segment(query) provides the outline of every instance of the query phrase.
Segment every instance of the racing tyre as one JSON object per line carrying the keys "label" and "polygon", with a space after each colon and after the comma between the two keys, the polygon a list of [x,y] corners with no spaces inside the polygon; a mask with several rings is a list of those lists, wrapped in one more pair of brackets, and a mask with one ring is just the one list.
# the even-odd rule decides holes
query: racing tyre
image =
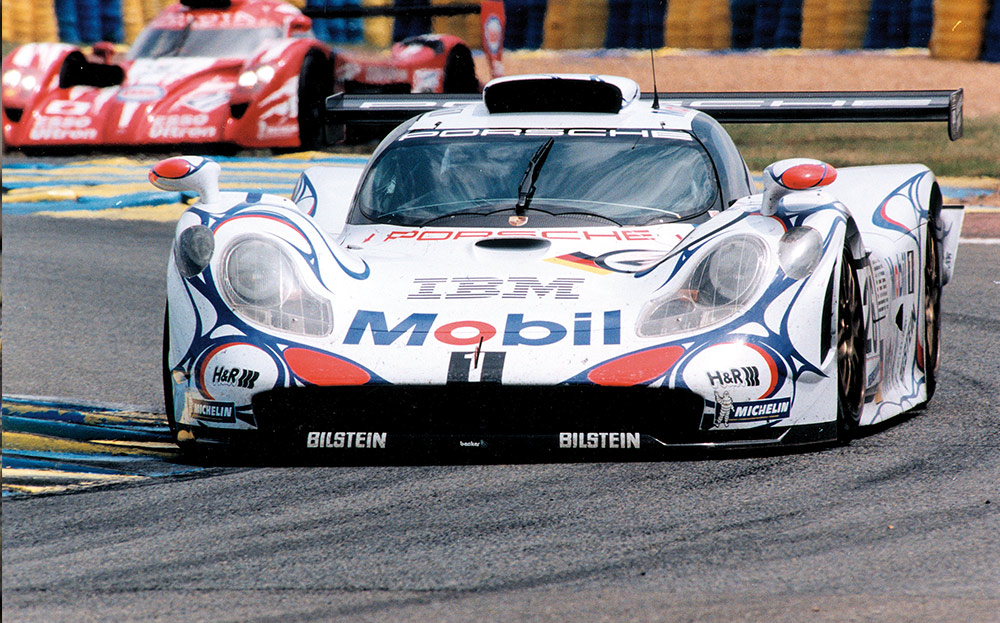
{"label": "racing tyre", "polygon": [[468,48],[462,45],[456,45],[449,53],[445,65],[442,88],[443,93],[477,93],[479,89],[479,84],[475,71],[475,67],[472,54]]}
{"label": "racing tyre", "polygon": [[165,410],[167,421],[171,436],[175,443],[178,441],[178,428],[175,418],[173,392],[173,386],[170,375],[169,356],[170,343],[169,342],[169,308],[165,306],[163,329],[162,364],[162,376],[164,395]]}
{"label": "racing tyre", "polygon": [[861,293],[856,271],[849,251],[845,248],[841,262],[837,316],[837,365],[838,375],[837,438],[840,443],[847,443],[852,439],[858,427],[864,402],[865,384],[865,333]]}
{"label": "racing tyre", "polygon": [[925,375],[927,399],[928,403],[936,390],[936,375],[939,359],[941,281],[939,244],[936,233],[936,215],[931,214],[928,220],[925,246],[923,302],[924,308],[924,335],[921,363]]}
{"label": "racing tyre", "polygon": [[300,69],[298,91],[298,119],[300,146],[302,150],[312,150],[326,146],[325,136],[324,111],[326,98],[333,93],[333,70],[332,63],[321,52],[313,51],[307,54]]}

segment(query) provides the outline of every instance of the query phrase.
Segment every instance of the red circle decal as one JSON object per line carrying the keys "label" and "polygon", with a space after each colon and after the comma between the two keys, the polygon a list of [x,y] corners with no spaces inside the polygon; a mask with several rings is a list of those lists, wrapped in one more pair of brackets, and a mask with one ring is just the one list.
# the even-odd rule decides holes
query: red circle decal
{"label": "red circle decal", "polygon": [[[484,341],[488,340],[495,336],[496,330],[493,326],[483,322],[473,321],[458,321],[452,323],[446,324],[437,329],[434,334],[435,338],[439,341],[446,344],[460,346],[478,344],[481,338]],[[467,327],[478,330],[478,334],[470,337],[455,337],[453,334],[456,329]]]}
{"label": "red circle decal", "polygon": [[293,372],[304,380],[317,385],[330,386],[359,385],[367,383],[371,378],[367,371],[351,363],[327,354],[307,349],[293,347],[285,350],[284,355],[285,360]]}
{"label": "red circle decal", "polygon": [[606,363],[590,371],[587,378],[596,385],[611,386],[631,386],[651,381],[665,374],[677,361],[683,355],[684,349],[679,346],[666,346],[636,353]]}

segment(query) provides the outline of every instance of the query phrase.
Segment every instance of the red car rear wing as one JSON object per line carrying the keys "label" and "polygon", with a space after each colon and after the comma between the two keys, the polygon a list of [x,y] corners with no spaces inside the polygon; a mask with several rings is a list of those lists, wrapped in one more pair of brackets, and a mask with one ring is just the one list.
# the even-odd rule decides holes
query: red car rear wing
{"label": "red car rear wing", "polygon": [[366,6],[330,6],[330,0],[326,0],[323,5],[306,7],[300,11],[309,18],[341,18],[345,19],[381,17],[444,17],[475,14],[480,15],[480,21],[483,50],[489,62],[491,75],[496,78],[502,75],[502,57],[506,23],[505,7],[502,0],[482,0],[478,3],[419,6],[372,5]]}
{"label": "red car rear wing", "polygon": [[[810,92],[658,93],[659,107],[684,107],[704,112],[722,123],[797,123],[856,122],[947,122],[949,139],[955,141],[963,134],[963,89],[950,90],[902,91]],[[347,124],[399,124],[419,114],[435,110],[472,105],[482,101],[476,96],[452,94],[348,94],[338,93],[327,98],[326,113],[327,125],[334,127]],[[653,100],[654,93],[642,93],[641,100]]]}
{"label": "red car rear wing", "polygon": [[479,14],[482,9],[481,4],[456,4],[425,6],[403,6],[387,5],[349,6],[332,4],[317,6],[308,6],[300,10],[303,14],[312,18],[341,18],[345,19],[379,17],[398,17],[402,16],[415,17],[454,16],[460,15]]}

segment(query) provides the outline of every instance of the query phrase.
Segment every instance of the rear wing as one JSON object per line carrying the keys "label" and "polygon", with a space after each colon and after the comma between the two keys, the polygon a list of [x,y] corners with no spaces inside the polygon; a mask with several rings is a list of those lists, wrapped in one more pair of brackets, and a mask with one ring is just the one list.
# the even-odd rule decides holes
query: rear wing
{"label": "rear wing", "polygon": [[475,14],[480,15],[480,21],[483,50],[489,62],[491,75],[497,77],[503,75],[502,64],[503,41],[505,35],[506,17],[503,0],[484,0],[478,3],[416,6],[374,5],[363,5],[348,6],[343,4],[342,0],[324,0],[323,4],[304,7],[300,12],[311,18],[322,18],[345,19],[383,17],[448,17]]}
{"label": "rear wing", "polygon": [[[800,92],[750,92],[656,93],[660,107],[683,107],[704,112],[722,123],[811,123],[846,122],[947,122],[949,139],[955,141],[963,134],[963,89],[951,90],[916,91]],[[357,124],[366,125],[399,124],[417,115],[435,110],[473,105],[482,101],[479,97],[451,94],[349,94],[339,93],[328,97],[326,107],[326,119],[329,126]],[[642,93],[641,100],[654,100],[654,93]]]}
{"label": "rear wing", "polygon": [[[659,106],[675,106],[694,109],[708,114],[721,123],[768,123],[877,122],[947,122],[949,138],[954,141],[963,135],[963,89],[951,90],[905,91],[822,92],[659,93]],[[654,95],[644,93],[641,99],[653,99]]]}

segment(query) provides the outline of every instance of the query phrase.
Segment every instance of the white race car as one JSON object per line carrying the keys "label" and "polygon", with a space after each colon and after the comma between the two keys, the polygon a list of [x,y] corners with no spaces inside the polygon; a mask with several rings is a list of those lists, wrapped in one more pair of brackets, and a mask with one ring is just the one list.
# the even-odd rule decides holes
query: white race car
{"label": "white race car", "polygon": [[815,159],[785,160],[766,168],[762,194],[719,121],[948,120],[953,139],[961,133],[961,91],[812,94],[645,94],[629,79],[606,76],[536,75],[495,79],[477,101],[444,96],[334,96],[328,103],[329,124],[407,120],[382,141],[364,168],[314,166],[304,171],[290,199],[261,193],[219,192],[217,163],[193,155],[161,161],[149,174],[157,188],[198,191],[201,199],[180,217],[169,268],[164,347],[164,385],[169,422],[182,447],[252,442],[310,453],[526,449],[559,452],[632,454],[670,448],[775,445],[846,441],[861,427],[877,424],[927,402],[934,392],[940,329],[940,289],[952,275],[963,211],[944,204],[935,176],[921,164],[836,169]]}

